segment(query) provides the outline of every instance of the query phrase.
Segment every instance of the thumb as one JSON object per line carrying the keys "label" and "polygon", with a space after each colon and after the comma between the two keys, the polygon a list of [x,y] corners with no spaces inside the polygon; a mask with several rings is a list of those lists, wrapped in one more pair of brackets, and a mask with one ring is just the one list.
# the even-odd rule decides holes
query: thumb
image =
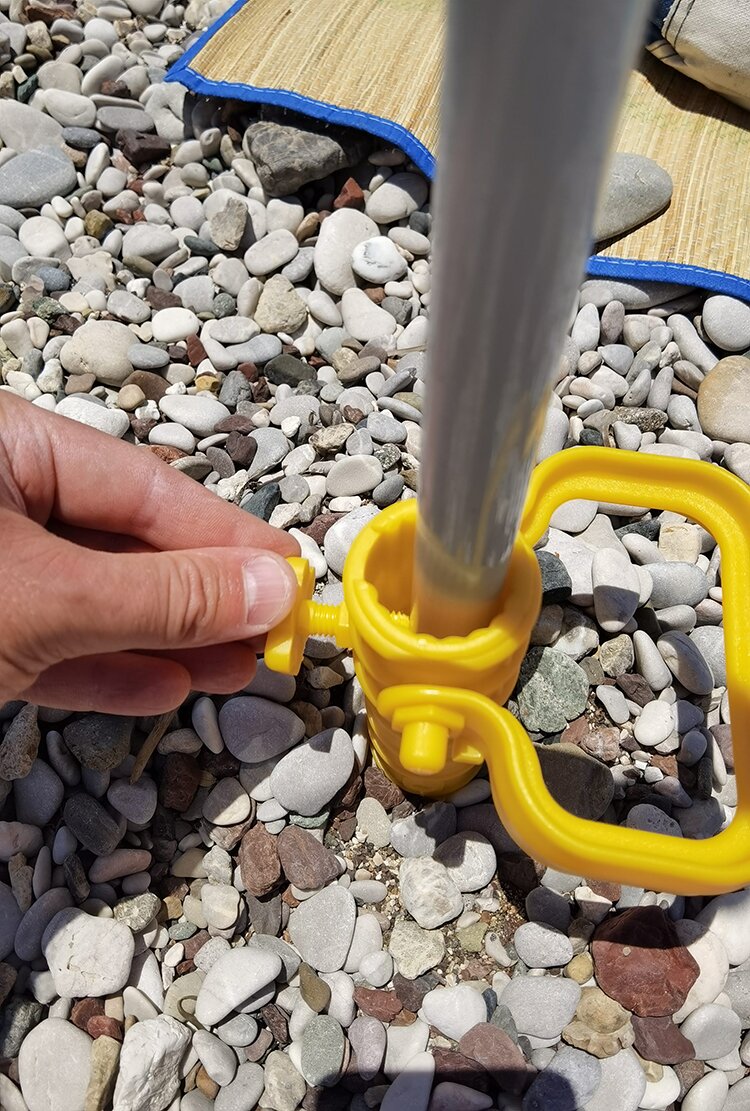
{"label": "thumb", "polygon": [[67,549],[62,567],[58,558],[54,598],[49,600],[45,623],[48,642],[59,660],[97,653],[137,649],[165,650],[206,646],[251,638],[267,632],[288,613],[298,587],[289,563],[276,553],[235,548],[212,548],[159,553],[115,554],[90,551],[58,540]]}

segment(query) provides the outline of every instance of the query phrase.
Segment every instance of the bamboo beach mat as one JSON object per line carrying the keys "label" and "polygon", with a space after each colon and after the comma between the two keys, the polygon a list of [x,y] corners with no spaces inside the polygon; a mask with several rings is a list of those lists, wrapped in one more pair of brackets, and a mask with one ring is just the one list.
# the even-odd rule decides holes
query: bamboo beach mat
{"label": "bamboo beach mat", "polygon": [[[166,80],[177,81],[199,94],[286,107],[335,124],[360,128],[401,148],[428,177],[434,173],[439,129],[439,101],[445,25],[445,0],[240,0],[203,33],[169,72]],[[591,276],[685,283],[750,299],[750,114],[645,53],[631,77],[614,140],[614,150],[648,155],[670,173],[675,187],[669,208],[649,223],[602,247],[588,262]],[[502,106],[488,105],[486,127]]]}

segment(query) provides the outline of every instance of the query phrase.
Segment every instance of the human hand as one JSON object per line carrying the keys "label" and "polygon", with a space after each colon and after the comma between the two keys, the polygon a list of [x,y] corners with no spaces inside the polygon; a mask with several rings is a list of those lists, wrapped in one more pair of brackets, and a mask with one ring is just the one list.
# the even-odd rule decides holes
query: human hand
{"label": "human hand", "polygon": [[62,709],[91,710],[138,716],[161,713],[178,706],[191,689],[229,694],[250,682],[264,634],[288,613],[297,585],[284,556],[299,554],[294,539],[231,505],[161,461],[145,448],[136,448],[69,419],[56,416],[0,390],[0,700],[21,699]]}

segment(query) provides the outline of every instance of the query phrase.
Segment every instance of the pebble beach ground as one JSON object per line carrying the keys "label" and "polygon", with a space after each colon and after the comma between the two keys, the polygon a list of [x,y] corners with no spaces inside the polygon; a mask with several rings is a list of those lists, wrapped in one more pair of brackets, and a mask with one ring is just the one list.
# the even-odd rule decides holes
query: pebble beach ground
{"label": "pebble beach ground", "polygon": [[[311,641],[298,679],[272,674],[262,664],[250,688],[226,699],[195,694],[167,724],[12,703],[0,707],[0,1104],[1,1111],[345,1111],[483,1111],[741,1110],[750,1107],[750,889],[714,899],[687,898],[557,873],[526,857],[499,823],[483,774],[449,799],[431,803],[401,794],[370,762],[362,694],[349,657],[323,638]],[[299,118],[253,118],[249,109],[196,98],[161,78],[213,10],[152,0],[0,3],[0,388],[148,450],[246,511],[293,532],[314,568],[322,601],[340,601],[342,565],[353,536],[382,508],[417,494],[430,294],[429,185],[402,154],[355,133],[325,134]],[[675,513],[575,501],[558,510],[538,548],[545,602],[510,706],[534,739],[550,791],[575,814],[678,837],[708,838],[731,822],[737,802],[724,653],[720,551],[707,531]],[[583,283],[549,401],[539,458],[583,444],[711,461],[750,483],[750,306],[681,286],[590,280]],[[600,228],[611,237],[668,204],[671,182],[623,159]],[[136,757],[157,728],[162,734],[141,778],[130,783]]]}

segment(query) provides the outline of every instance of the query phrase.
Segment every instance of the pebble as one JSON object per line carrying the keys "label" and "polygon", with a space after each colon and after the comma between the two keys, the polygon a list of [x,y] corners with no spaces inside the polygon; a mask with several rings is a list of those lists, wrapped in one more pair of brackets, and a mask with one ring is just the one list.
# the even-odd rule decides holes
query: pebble
{"label": "pebble", "polygon": [[724,351],[733,352],[742,352],[750,348],[750,305],[733,297],[722,295],[715,295],[707,298],[703,305],[701,317],[703,327],[709,340]]}
{"label": "pebble", "polygon": [[459,890],[454,883],[445,867],[437,861],[426,857],[413,857],[402,860],[399,871],[400,898],[403,906],[423,929],[433,929],[457,917],[463,911],[463,901]]}
{"label": "pebble", "polygon": [[423,930],[416,922],[401,918],[397,920],[393,927],[388,948],[401,976],[408,980],[414,980],[440,963],[445,951],[445,942],[442,934],[438,931]]}
{"label": "pebble", "polygon": [[75,420],[99,431],[120,439],[130,429],[130,423],[126,413],[116,409],[110,409],[91,403],[82,397],[70,396],[62,399],[57,403],[56,412],[60,415]]}
{"label": "pebble", "polygon": [[738,891],[718,896],[708,902],[696,916],[696,921],[709,928],[712,933],[716,934],[723,944],[731,966],[739,965],[750,959],[750,937],[742,926],[750,907],[750,888],[744,888]]}
{"label": "pebble", "polygon": [[20,153],[0,166],[0,204],[16,209],[27,208],[38,209],[56,196],[65,196],[77,187],[77,177],[74,165],[61,151],[45,145],[40,149],[33,149]]}
{"label": "pebble", "polygon": [[345,1040],[340,1024],[328,1015],[315,1015],[306,1025],[302,1035],[300,1063],[300,1072],[311,1087],[333,1087],[338,1079],[343,1065],[345,1052]]}
{"label": "pebble", "polygon": [[563,1028],[572,1020],[580,999],[581,987],[573,981],[565,978],[546,976],[528,976],[522,975],[513,979],[502,994],[503,1005],[509,1008],[519,1033],[543,1039],[558,1039]]}
{"label": "pebble", "polygon": [[552,648],[532,648],[527,654],[521,666],[516,694],[520,718],[525,727],[531,731],[555,732],[564,729],[567,723],[582,714],[588,695],[588,682],[583,671],[576,662],[559,650]]}
{"label": "pebble", "polygon": [[195,1018],[205,1026],[215,1026],[234,1010],[241,1009],[246,1013],[258,1010],[274,997],[273,983],[283,967],[281,960],[275,953],[265,952],[255,948],[238,948],[222,954],[208,970],[199,990],[195,1005]]}
{"label": "pebble", "polygon": [[490,883],[497,866],[496,854],[490,842],[480,834],[464,831],[441,841],[434,853],[434,859],[445,867],[451,880],[460,892],[471,892],[480,890]]}
{"label": "pebble", "polygon": [[622,631],[633,616],[639,603],[640,587],[638,574],[625,553],[604,547],[594,553],[592,564],[592,576],[593,598],[597,622],[607,633],[616,633]]}
{"label": "pebble", "polygon": [[742,355],[732,355],[722,359],[709,369],[698,390],[697,407],[701,428],[708,437],[728,443],[741,442],[750,444],[750,425],[748,421],[748,384],[750,380],[750,360]]}
{"label": "pebble", "polygon": [[195,435],[202,438],[210,435],[218,423],[230,416],[229,410],[215,398],[204,394],[200,395],[175,394],[162,397],[158,403],[160,411],[171,421],[183,426]]}
{"label": "pebble", "polygon": [[387,281],[396,281],[407,272],[407,262],[399,252],[394,242],[389,237],[377,236],[354,245],[351,258],[353,272],[366,281],[384,285]]}
{"label": "pebble", "polygon": [[159,1015],[158,1017],[137,1022],[126,1031],[120,1055],[119,1068],[114,1094],[114,1108],[138,1107],[140,1111],[159,1111],[170,1103],[179,1089],[180,1067],[190,1041],[190,1035],[186,1026],[171,1016]]}
{"label": "pebble", "polygon": [[560,967],[568,963],[573,957],[573,946],[566,935],[553,927],[537,922],[528,922],[519,927],[514,934],[514,945],[520,958],[529,968],[547,968]]}
{"label": "pebble", "polygon": [[601,1083],[601,1065],[596,1058],[570,1046],[563,1046],[555,1054],[552,1060],[532,1082],[524,1099],[524,1108],[528,1111],[572,1111],[576,1108],[586,1106],[590,1097],[594,1095]]}
{"label": "pebble", "polygon": [[[98,380],[109,386],[119,387],[133,371],[128,355],[133,343],[133,333],[125,324],[107,320],[86,320],[73,336],[62,345],[59,358],[64,369],[72,374],[93,373]],[[63,406],[68,402],[76,402],[77,398],[71,396],[58,404],[57,412],[64,412]]]}
{"label": "pebble", "polygon": [[401,857],[419,857],[431,855],[437,847],[456,832],[456,809],[452,804],[440,801],[431,803],[419,813],[397,821],[393,823],[390,836],[391,844]]}
{"label": "pebble", "polygon": [[621,235],[653,218],[668,205],[672,195],[673,187],[671,176],[655,161],[640,154],[616,152],[610,160],[606,187],[596,217],[594,236],[597,241],[607,240]]}
{"label": "pebble", "polygon": [[422,1002],[420,1018],[454,1041],[458,1041],[475,1026],[486,1021],[487,1008],[483,995],[468,984],[460,984],[453,987],[438,987],[427,993]]}
{"label": "pebble", "polygon": [[365,206],[366,215],[379,224],[391,224],[408,217],[414,212],[422,207],[427,197],[427,184],[421,176],[411,173],[395,173],[369,196]]}
{"label": "pebble", "polygon": [[711,693],[714,683],[711,671],[699,648],[698,644],[684,633],[673,631],[664,634],[657,643],[658,649],[670,670],[682,685],[691,693],[703,696]]}
{"label": "pebble", "polygon": [[62,997],[95,997],[118,993],[128,981],[134,950],[133,934],[126,925],[110,919],[93,917],[78,909],[67,908],[59,911],[46,927],[42,940],[42,949],[54,981],[56,993]]}
{"label": "pebble", "polygon": [[38,1024],[24,1039],[18,1058],[18,1072],[22,1095],[28,1111],[79,1111],[84,1106],[91,1070],[92,1039],[83,1031],[64,1019],[50,1017]]}
{"label": "pebble", "polygon": [[356,1018],[347,1031],[347,1037],[356,1055],[357,1069],[360,1076],[366,1081],[372,1080],[380,1069],[384,1057],[386,1045],[386,1031],[384,1025],[377,1018],[361,1015]]}
{"label": "pebble", "polygon": [[306,816],[316,815],[347,781],[354,765],[354,754],[351,738],[342,728],[324,730],[296,748],[281,759],[271,773],[270,784],[273,795],[287,810]]}
{"label": "pebble", "polygon": [[378,225],[365,214],[354,209],[343,208],[331,213],[322,224],[314,250],[314,267],[317,278],[328,293],[340,297],[345,290],[355,286],[356,280],[351,266],[353,249],[360,243],[378,237]]}
{"label": "pebble", "polygon": [[268,699],[254,696],[239,696],[230,699],[223,704],[219,713],[219,726],[228,750],[239,759],[249,764],[260,764],[280,755],[301,741],[305,733],[304,722],[287,707]]}
{"label": "pebble", "polygon": [[356,918],[356,905],[350,893],[343,887],[333,886],[324,889],[299,905],[290,915],[289,930],[291,940],[305,961],[318,972],[336,972],[343,968],[354,934]]}

